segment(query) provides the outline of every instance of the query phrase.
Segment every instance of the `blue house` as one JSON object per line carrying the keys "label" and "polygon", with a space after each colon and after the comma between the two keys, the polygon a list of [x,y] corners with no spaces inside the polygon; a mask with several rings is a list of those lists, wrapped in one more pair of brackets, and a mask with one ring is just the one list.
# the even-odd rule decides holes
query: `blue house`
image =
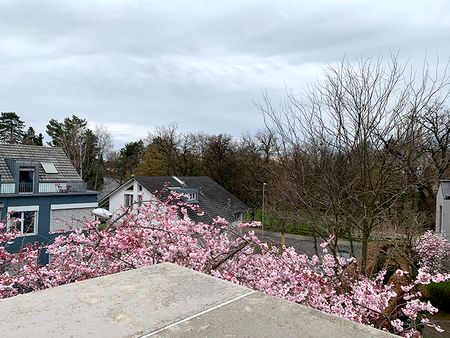
{"label": "blue house", "polygon": [[[8,227],[15,227],[21,234],[8,249],[15,252],[23,245],[31,242],[48,243],[56,236],[51,233],[60,230],[68,231],[81,225],[85,219],[92,219],[93,216],[91,212],[97,205],[97,192],[87,190],[86,185],[73,166],[61,148],[25,145],[0,144],[0,207],[2,220],[6,220]],[[41,257],[41,261],[45,263],[48,257]]]}

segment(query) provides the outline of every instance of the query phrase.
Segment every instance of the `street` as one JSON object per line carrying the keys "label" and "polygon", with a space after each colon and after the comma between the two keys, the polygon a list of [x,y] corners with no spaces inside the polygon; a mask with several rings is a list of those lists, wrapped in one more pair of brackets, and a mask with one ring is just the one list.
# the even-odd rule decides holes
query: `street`
{"label": "street", "polygon": [[[289,234],[285,234],[285,245],[288,247],[292,247],[299,253],[303,253],[309,255],[314,254],[314,241],[312,237],[297,235]],[[254,230],[256,235],[260,240],[275,243],[279,245],[280,243],[281,234],[276,232],[264,231],[264,236],[262,230],[258,229],[246,229],[249,230]],[[344,240],[338,240],[338,247],[341,255],[346,258],[350,258],[350,253],[351,251],[349,242]],[[353,243],[356,258],[361,257],[361,245],[358,241]],[[321,249],[319,245],[319,254],[321,253]]]}

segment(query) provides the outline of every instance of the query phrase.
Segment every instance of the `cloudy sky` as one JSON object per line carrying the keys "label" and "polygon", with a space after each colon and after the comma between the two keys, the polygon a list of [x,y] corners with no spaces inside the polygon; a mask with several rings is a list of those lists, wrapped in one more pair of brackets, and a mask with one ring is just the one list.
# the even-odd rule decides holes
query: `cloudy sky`
{"label": "cloudy sky", "polygon": [[49,118],[61,119],[72,114],[88,119],[91,125],[104,124],[112,134],[116,146],[146,135],[154,127],[176,122],[181,131],[201,131],[239,136],[246,131],[253,131],[263,126],[262,119],[253,102],[261,100],[261,92],[266,91],[275,101],[280,98],[286,86],[298,90],[319,78],[324,66],[340,61],[345,56],[351,60],[360,56],[384,55],[390,51],[399,52],[404,59],[421,60],[427,55],[447,60],[450,55],[450,0],[399,1],[345,1],[300,1],[192,1],[126,1],[112,0],[96,1],[0,0],[0,111],[15,111],[30,125],[43,132]]}

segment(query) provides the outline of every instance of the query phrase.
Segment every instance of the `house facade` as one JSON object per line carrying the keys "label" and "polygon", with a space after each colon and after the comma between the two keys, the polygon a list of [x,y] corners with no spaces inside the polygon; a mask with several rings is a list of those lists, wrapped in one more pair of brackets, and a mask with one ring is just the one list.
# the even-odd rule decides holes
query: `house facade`
{"label": "house facade", "polygon": [[437,233],[444,233],[450,241],[450,180],[445,180],[440,182],[438,192],[436,198],[436,227],[435,229]]}
{"label": "house facade", "polygon": [[[6,221],[8,228],[15,227],[21,234],[9,247],[12,252],[16,251],[24,244],[37,242],[47,244],[56,236],[53,232],[62,231],[68,231],[81,226],[85,219],[93,220],[92,210],[97,206],[97,193],[93,191],[88,191],[85,183],[78,174],[61,148],[26,145],[20,145],[0,144],[0,207],[2,219]],[[44,256],[42,260],[47,260]]]}
{"label": "house facade", "polygon": [[210,223],[215,217],[219,216],[225,219],[232,225],[236,225],[242,221],[244,211],[248,209],[246,205],[225,189],[208,177],[204,176],[185,176],[181,177],[173,176],[138,176],[132,178],[124,184],[111,192],[99,201],[99,205],[106,208],[111,212],[117,216],[121,211],[123,207],[128,207],[139,204],[140,201],[148,201],[157,200],[167,195],[167,191],[175,191],[186,195],[186,202],[198,205],[205,215],[200,216],[193,212],[188,212],[189,217],[196,222]]}

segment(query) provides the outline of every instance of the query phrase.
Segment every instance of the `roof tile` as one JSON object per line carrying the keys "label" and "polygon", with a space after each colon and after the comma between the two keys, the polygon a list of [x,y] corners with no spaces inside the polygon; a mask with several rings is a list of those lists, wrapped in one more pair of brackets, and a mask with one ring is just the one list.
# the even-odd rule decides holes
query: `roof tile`
{"label": "roof tile", "polygon": [[[198,216],[195,212],[189,211],[188,213],[191,219],[198,222],[209,222],[214,218],[218,216],[225,218],[229,221],[233,220],[236,213],[244,211],[248,209],[246,205],[232,194],[210,178],[206,176],[177,176],[177,178],[186,184],[185,188],[192,188],[199,189],[198,203],[200,207],[205,214],[204,216]],[[138,176],[134,178],[145,188],[153,194],[162,191],[166,183],[171,187],[179,187],[180,183],[172,176]]]}
{"label": "roof tile", "polygon": [[49,162],[54,164],[58,172],[57,174],[47,174],[43,169],[41,164],[39,168],[39,178],[40,182],[52,182],[75,181],[83,181],[64,152],[61,147],[49,147],[29,145],[11,144],[0,144],[0,172],[2,183],[14,182],[14,179],[6,163],[5,158],[36,161],[41,162]]}

